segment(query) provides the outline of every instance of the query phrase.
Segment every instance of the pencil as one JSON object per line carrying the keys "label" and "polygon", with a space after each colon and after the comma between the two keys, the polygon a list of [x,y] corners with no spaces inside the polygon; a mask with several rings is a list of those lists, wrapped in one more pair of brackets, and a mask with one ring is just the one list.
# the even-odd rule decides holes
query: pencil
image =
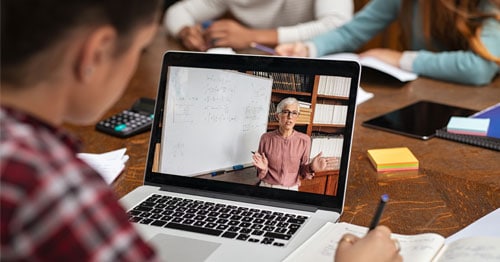
{"label": "pencil", "polygon": [[269,47],[253,42],[250,45],[251,47],[267,53],[275,55],[276,54],[277,54],[275,50]]}
{"label": "pencil", "polygon": [[387,202],[389,198],[387,194],[385,194],[381,196],[379,204],[376,210],[376,212],[373,218],[369,227],[369,231],[373,230],[378,224],[384,209],[385,205]]}

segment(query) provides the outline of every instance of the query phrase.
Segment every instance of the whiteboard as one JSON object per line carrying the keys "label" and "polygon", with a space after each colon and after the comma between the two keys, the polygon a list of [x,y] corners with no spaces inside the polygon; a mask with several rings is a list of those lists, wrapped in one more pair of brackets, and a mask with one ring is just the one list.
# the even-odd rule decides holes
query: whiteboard
{"label": "whiteboard", "polygon": [[167,88],[163,124],[161,150],[159,167],[160,172],[185,176],[191,176],[208,173],[217,170],[226,170],[235,165],[249,165],[252,161],[252,152],[258,148],[261,135],[267,130],[267,125],[273,80],[234,71],[215,69],[179,67],[169,67],[167,78]]}

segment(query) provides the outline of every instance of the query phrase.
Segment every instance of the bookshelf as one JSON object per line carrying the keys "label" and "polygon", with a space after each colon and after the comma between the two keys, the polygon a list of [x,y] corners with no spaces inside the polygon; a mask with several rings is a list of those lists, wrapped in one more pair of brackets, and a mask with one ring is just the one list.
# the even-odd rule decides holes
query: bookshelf
{"label": "bookshelf", "polygon": [[[345,123],[347,112],[348,95],[350,88],[350,79],[331,76],[321,76],[281,73],[253,72],[254,75],[272,78],[274,80],[273,84],[272,91],[269,115],[268,130],[274,130],[278,127],[278,123],[274,116],[277,104],[284,98],[289,97],[294,97],[301,101],[300,114],[294,129],[311,136],[312,141],[311,152],[311,158],[321,151],[325,157],[340,157],[342,148],[343,140],[342,134],[345,130]],[[338,164],[328,170],[316,173],[314,178],[310,180],[302,180],[298,191],[332,195],[336,195],[338,180]]]}

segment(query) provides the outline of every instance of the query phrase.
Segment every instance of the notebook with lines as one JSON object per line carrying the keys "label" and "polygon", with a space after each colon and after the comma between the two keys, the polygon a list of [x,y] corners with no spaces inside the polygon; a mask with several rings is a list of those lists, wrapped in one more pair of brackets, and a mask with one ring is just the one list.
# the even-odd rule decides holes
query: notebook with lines
{"label": "notebook with lines", "polygon": [[[169,261],[278,261],[284,258],[327,222],[336,222],[343,210],[355,113],[356,94],[359,83],[360,67],[357,62],[253,55],[229,55],[188,52],[167,52],[164,56],[158,90],[145,174],[144,185],[135,189],[120,200],[127,210],[130,218],[143,237],[155,246],[161,257]],[[275,102],[287,96],[296,97],[305,107],[301,120],[294,129],[313,136],[314,151],[331,152],[339,161],[338,170],[316,175],[312,180],[303,181],[298,191],[259,186],[257,172],[252,163],[252,152],[258,149],[261,134],[277,128],[272,118]]]}

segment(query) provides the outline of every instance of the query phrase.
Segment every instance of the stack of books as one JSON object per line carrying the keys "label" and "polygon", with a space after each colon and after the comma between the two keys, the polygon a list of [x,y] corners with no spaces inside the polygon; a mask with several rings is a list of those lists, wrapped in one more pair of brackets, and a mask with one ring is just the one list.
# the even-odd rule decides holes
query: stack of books
{"label": "stack of books", "polygon": [[378,172],[399,171],[418,170],[419,166],[419,162],[417,159],[407,147],[397,147],[399,148],[394,148],[374,149],[368,150],[368,157],[371,162]]}
{"label": "stack of books", "polygon": [[311,115],[312,109],[310,108],[305,108],[301,107],[300,109],[300,113],[296,121],[296,124],[309,124],[311,119]]}

